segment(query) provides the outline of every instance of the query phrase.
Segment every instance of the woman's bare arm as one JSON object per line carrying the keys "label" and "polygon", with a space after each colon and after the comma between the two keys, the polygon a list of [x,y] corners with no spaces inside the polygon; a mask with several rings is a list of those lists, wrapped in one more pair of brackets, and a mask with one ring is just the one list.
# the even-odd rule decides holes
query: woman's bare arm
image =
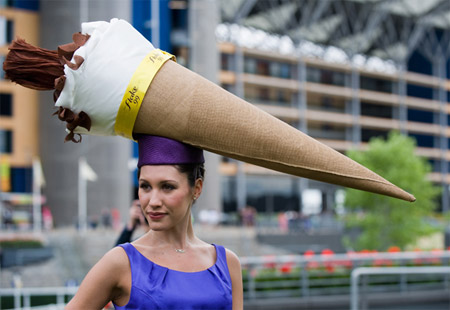
{"label": "woman's bare arm", "polygon": [[234,310],[243,310],[243,289],[242,274],[240,262],[236,254],[231,251],[227,249],[226,254],[228,267],[232,283],[232,301],[233,299],[232,308]]}
{"label": "woman's bare arm", "polygon": [[131,272],[127,255],[122,248],[116,247],[106,253],[88,273],[82,282],[76,294],[64,309],[69,310],[77,310],[81,309],[90,310],[101,310],[108,302],[112,300],[118,304],[122,305],[127,303],[131,285]]}

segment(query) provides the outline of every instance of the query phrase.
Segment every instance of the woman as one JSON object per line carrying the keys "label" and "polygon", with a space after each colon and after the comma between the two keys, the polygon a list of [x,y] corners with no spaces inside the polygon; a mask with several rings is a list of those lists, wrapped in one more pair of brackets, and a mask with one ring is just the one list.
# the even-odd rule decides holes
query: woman
{"label": "woman", "polygon": [[142,210],[149,224],[150,230],[135,242],[123,244],[111,250],[92,268],[83,281],[77,293],[67,306],[66,310],[77,309],[101,309],[111,300],[117,309],[229,309],[238,310],[243,309],[243,295],[241,270],[239,260],[235,254],[221,246],[208,244],[197,238],[194,233],[191,218],[191,207],[202,191],[204,174],[202,150],[190,146],[167,138],[144,135],[138,137],[139,149],[139,198]]}

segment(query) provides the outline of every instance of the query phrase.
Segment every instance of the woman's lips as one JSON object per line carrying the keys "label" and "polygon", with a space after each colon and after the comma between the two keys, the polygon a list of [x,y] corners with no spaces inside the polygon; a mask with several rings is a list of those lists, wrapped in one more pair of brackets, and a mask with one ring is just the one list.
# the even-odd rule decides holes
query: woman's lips
{"label": "woman's lips", "polygon": [[150,218],[150,219],[155,220],[159,220],[163,218],[166,214],[167,213],[155,212],[152,212],[148,213],[148,214]]}

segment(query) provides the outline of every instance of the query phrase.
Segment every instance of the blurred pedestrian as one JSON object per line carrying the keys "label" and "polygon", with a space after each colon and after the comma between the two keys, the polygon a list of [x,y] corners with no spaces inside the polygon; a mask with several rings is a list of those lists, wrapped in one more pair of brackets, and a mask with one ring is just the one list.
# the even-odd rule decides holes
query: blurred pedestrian
{"label": "blurred pedestrian", "polygon": [[101,223],[102,227],[107,228],[111,227],[112,225],[112,221],[110,209],[106,207],[103,207],[101,211]]}
{"label": "blurred pedestrian", "polygon": [[51,230],[53,227],[53,217],[50,208],[47,206],[43,206],[42,209],[42,214],[43,228],[47,231]]}
{"label": "blurred pedestrian", "polygon": [[246,207],[241,210],[240,215],[242,222],[243,226],[245,226],[250,227],[255,225],[255,220],[257,212],[255,208],[251,206],[247,205]]}
{"label": "blurred pedestrian", "polygon": [[142,211],[140,203],[138,199],[133,201],[131,206],[129,210],[129,217],[127,222],[115,244],[116,246],[123,243],[131,242],[133,234],[138,228],[142,228],[146,233],[149,229],[148,223]]}
{"label": "blurred pedestrian", "polygon": [[5,202],[4,205],[1,211],[2,211],[3,224],[4,224],[5,229],[15,228],[15,224],[13,218],[12,206],[7,206]]}

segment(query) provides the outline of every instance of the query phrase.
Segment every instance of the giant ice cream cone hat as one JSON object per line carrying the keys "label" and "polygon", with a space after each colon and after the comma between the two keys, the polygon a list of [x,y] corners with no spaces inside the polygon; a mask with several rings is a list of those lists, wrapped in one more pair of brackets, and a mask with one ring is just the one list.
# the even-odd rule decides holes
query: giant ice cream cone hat
{"label": "giant ice cream cone hat", "polygon": [[[68,139],[74,140],[74,133],[87,133],[97,135],[120,135],[131,139],[134,134],[141,133],[170,138],[219,154],[289,174],[390,196],[414,202],[414,197],[368,169],[223,89],[173,61],[173,56],[156,49],[128,23],[122,20],[114,19],[109,22],[94,22],[82,24],[82,33],[74,35],[74,43],[59,47],[58,53],[28,46],[22,39],[13,43],[4,65],[7,77],[27,87],[38,89],[55,89],[55,97],[59,118],[67,122]],[[31,60],[28,51],[32,48],[36,49],[34,55],[35,61]],[[20,54],[26,49],[25,57]]]}

